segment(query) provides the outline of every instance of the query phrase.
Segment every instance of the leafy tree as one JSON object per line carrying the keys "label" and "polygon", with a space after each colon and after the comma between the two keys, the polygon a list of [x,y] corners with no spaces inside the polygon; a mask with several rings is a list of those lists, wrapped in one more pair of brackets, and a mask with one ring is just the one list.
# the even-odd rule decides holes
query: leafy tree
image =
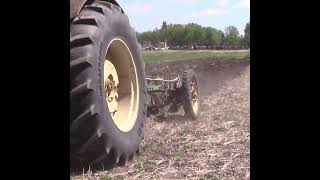
{"label": "leafy tree", "polygon": [[239,34],[238,29],[234,26],[228,26],[225,30],[225,45],[229,45],[233,46],[238,45],[240,38],[239,39]]}
{"label": "leafy tree", "polygon": [[245,27],[244,32],[245,33],[244,36],[244,40],[246,45],[250,47],[250,22],[248,22]]}
{"label": "leafy tree", "polygon": [[210,27],[203,27],[195,23],[190,23],[185,25],[179,24],[169,24],[165,21],[163,21],[160,29],[155,29],[152,31],[148,31],[140,33],[137,33],[138,42],[142,44],[150,43],[154,46],[159,46],[159,43],[166,41],[169,46],[183,46],[188,45],[188,46],[197,44],[201,46],[218,46],[225,45],[229,46],[250,45],[250,23],[247,23],[244,37],[240,37],[237,28],[233,26],[228,26],[225,30],[225,34],[223,31]]}
{"label": "leafy tree", "polygon": [[161,28],[161,31],[163,29],[167,29],[167,25],[166,21],[163,21]]}

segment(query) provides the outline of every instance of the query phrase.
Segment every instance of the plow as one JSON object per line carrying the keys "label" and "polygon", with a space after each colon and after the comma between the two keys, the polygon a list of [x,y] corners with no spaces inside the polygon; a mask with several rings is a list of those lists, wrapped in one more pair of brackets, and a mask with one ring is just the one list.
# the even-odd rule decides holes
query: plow
{"label": "plow", "polygon": [[197,77],[195,73],[192,69],[188,69],[179,75],[172,75],[149,77],[146,78],[147,84],[147,116],[153,115],[159,117],[168,117],[168,113],[177,113],[182,108],[185,116],[195,119],[199,116],[199,101],[200,97]]}

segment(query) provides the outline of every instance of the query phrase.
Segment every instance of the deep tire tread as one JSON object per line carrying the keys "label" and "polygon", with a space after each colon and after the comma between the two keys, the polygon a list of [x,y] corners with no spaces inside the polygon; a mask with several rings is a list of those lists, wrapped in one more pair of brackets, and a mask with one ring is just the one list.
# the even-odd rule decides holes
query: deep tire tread
{"label": "deep tire tread", "polygon": [[122,12],[122,9],[120,7],[109,2],[101,1],[94,3],[100,5],[101,5],[110,9],[111,10],[115,10],[119,12]]}
{"label": "deep tire tread", "polygon": [[86,142],[79,147],[76,153],[78,154],[82,154],[83,153],[87,150],[89,146],[93,144],[98,139],[96,134],[94,134],[90,136],[86,141]]}
{"label": "deep tire tread", "polygon": [[91,10],[96,12],[104,16],[105,14],[105,13],[102,7],[101,6],[93,5],[87,5],[83,8],[86,9]]}
{"label": "deep tire tread", "polygon": [[80,84],[72,89],[70,93],[70,97],[73,98],[78,96],[81,95],[89,93],[89,92],[93,90],[90,87],[91,80],[90,79],[85,82],[81,84]]}
{"label": "deep tire tread", "polygon": [[70,39],[70,48],[80,47],[83,46],[91,44],[93,44],[93,41],[89,35],[85,34],[79,34],[81,35],[77,35],[71,38]]}
{"label": "deep tire tread", "polygon": [[83,57],[76,59],[70,62],[70,68],[72,72],[75,69],[86,69],[88,67],[92,66],[92,65],[88,59],[90,59],[90,57]]}
{"label": "deep tire tread", "polygon": [[85,121],[90,119],[90,117],[94,116],[96,114],[95,107],[93,104],[89,109],[85,111],[81,114],[73,121],[71,126],[70,127],[70,132],[72,133],[78,129],[81,124]]}
{"label": "deep tire tread", "polygon": [[96,19],[92,17],[77,17],[77,19],[76,17],[72,23],[75,24],[90,25],[99,27],[98,26],[98,24]]}

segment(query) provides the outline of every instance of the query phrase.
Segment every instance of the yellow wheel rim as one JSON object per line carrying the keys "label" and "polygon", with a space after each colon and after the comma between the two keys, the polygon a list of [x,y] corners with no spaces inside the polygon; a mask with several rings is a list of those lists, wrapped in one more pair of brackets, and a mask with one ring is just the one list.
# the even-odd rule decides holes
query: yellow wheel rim
{"label": "yellow wheel rim", "polygon": [[191,92],[192,104],[192,108],[195,114],[196,112],[197,114],[199,107],[199,101],[198,97],[199,99],[198,93],[199,95],[198,90],[198,88],[197,83],[195,79],[196,78],[192,78],[191,83]]}
{"label": "yellow wheel rim", "polygon": [[136,121],[138,113],[139,99],[139,89],[137,72],[135,63],[132,55],[128,47],[124,41],[118,38],[114,38],[109,44],[107,50],[107,54],[104,63],[104,85],[106,101],[108,109],[107,113],[110,113],[113,121],[120,130],[124,132],[130,131],[133,127]]}

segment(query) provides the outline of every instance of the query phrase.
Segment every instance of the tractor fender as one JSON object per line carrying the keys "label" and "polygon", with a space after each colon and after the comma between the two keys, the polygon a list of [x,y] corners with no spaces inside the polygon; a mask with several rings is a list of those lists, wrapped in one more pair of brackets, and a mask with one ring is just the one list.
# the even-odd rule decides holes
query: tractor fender
{"label": "tractor fender", "polygon": [[[74,18],[76,16],[77,16],[80,11],[85,4],[89,4],[95,0],[70,0],[70,20]],[[114,0],[100,0],[103,1],[109,2],[120,7],[120,5]]]}

